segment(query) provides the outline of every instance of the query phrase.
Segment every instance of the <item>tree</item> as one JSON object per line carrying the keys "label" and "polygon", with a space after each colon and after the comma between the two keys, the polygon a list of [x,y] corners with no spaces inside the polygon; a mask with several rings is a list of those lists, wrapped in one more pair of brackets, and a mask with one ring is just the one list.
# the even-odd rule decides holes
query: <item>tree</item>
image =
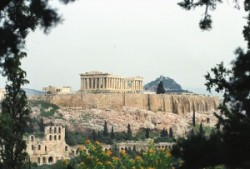
{"label": "tree", "polygon": [[200,135],[205,136],[205,133],[203,128],[203,124],[201,123],[200,122],[199,133]]}
{"label": "tree", "polygon": [[164,86],[162,81],[160,81],[157,87],[157,89],[156,93],[159,94],[164,94],[165,92]]}
{"label": "tree", "polygon": [[127,131],[127,140],[131,140],[132,138],[132,131],[129,123],[128,122]]}
{"label": "tree", "polygon": [[114,139],[115,135],[114,132],[114,128],[112,124],[112,127],[110,137],[112,139]]}
{"label": "tree", "polygon": [[148,128],[147,127],[145,133],[145,137],[147,140],[150,136],[149,135],[150,129]]}
{"label": "tree", "polygon": [[169,136],[170,138],[174,138],[174,135],[173,130],[170,126],[169,132]]}
{"label": "tree", "polygon": [[38,123],[39,127],[39,131],[41,132],[44,132],[44,127],[45,129],[44,124],[43,118],[42,117],[39,121],[39,125]]}
{"label": "tree", "polygon": [[[23,135],[27,126],[27,122],[29,118],[29,110],[27,106],[27,100],[26,96],[25,91],[20,88],[20,86],[28,82],[28,81],[24,79],[26,73],[20,68],[21,62],[20,64],[20,59],[26,55],[23,53],[13,58],[4,59],[6,60],[4,65],[5,70],[4,75],[7,76],[8,80],[10,83],[6,85],[6,93],[5,98],[2,103],[2,114],[0,114],[0,154],[3,164],[3,168],[8,168],[13,169],[19,166],[23,167],[22,166],[25,159],[26,153],[23,151],[26,147],[25,141],[23,139]],[[12,65],[16,69],[11,69],[5,68],[6,65]]]}
{"label": "tree", "polygon": [[195,113],[195,106],[193,102],[193,111],[192,122],[194,128],[196,124]]}
{"label": "tree", "polygon": [[[24,161],[25,155],[24,151],[26,147],[23,137],[24,131],[27,126],[27,122],[29,118],[29,111],[27,105],[27,98],[25,92],[21,88],[21,86],[29,82],[25,78],[27,73],[21,69],[21,59],[27,55],[24,51],[26,38],[30,31],[34,31],[38,27],[43,28],[45,32],[48,32],[52,26],[56,25],[61,20],[55,9],[49,7],[49,0],[20,0],[16,1],[10,0],[2,0],[0,3],[0,56],[0,68],[2,69],[1,74],[7,78],[6,92],[6,96],[2,103],[2,113],[0,116],[0,153],[1,159],[0,164],[1,168],[8,169],[19,169],[24,167]],[[74,0],[61,0],[62,2],[67,3]]]}
{"label": "tree", "polygon": [[[218,92],[223,92],[223,100],[219,107],[220,113],[216,115],[218,119],[217,128],[213,135],[218,138],[217,141],[213,141],[212,137],[203,142],[204,147],[209,143],[220,148],[219,152],[214,149],[208,153],[218,157],[219,161],[214,161],[210,159],[206,159],[206,164],[202,168],[210,165],[211,166],[217,164],[223,164],[230,168],[250,168],[250,157],[245,155],[250,151],[250,98],[249,96],[250,90],[250,28],[250,1],[244,0],[244,10],[248,13],[246,18],[247,22],[243,29],[243,35],[247,43],[247,50],[244,52],[240,47],[235,50],[236,58],[232,63],[232,68],[225,68],[224,64],[221,63],[212,68],[210,72],[205,75],[207,82],[205,85],[210,92],[213,87]],[[213,0],[183,0],[179,5],[185,9],[189,10],[197,7],[201,7],[205,6],[205,13],[204,17],[200,22],[200,28],[204,30],[208,30],[212,28],[212,21],[210,13],[209,15],[210,10],[214,10],[219,2],[223,2],[220,0],[215,1]],[[183,155],[189,153],[182,151],[184,163],[189,163],[187,156]],[[237,7],[239,8],[238,1],[234,1]]]}
{"label": "tree", "polygon": [[96,131],[94,129],[92,132],[92,140],[95,141],[96,141]]}
{"label": "tree", "polygon": [[103,136],[108,136],[109,133],[108,132],[107,122],[105,121],[104,123]]}
{"label": "tree", "polygon": [[161,131],[160,136],[161,137],[166,137],[167,139],[168,135],[168,132],[165,128]]}

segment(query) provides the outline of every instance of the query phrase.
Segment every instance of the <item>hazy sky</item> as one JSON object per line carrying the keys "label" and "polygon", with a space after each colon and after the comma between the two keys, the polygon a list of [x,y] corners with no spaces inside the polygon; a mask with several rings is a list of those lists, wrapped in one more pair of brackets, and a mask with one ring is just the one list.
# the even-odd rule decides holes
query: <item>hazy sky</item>
{"label": "hazy sky", "polygon": [[[198,26],[199,21],[203,15],[204,10],[200,9],[193,11],[186,11],[177,6],[177,0],[79,0],[66,6],[57,4],[59,12],[63,15],[64,22],[53,29],[47,36],[39,29],[35,32],[30,34],[27,43],[27,47],[28,57],[23,60],[23,67],[27,72],[30,84],[25,87],[42,90],[40,88],[50,85],[58,86],[58,87],[71,85],[74,90],[80,89],[80,73],[95,70],[125,76],[134,76],[138,75],[144,77],[144,84],[162,75],[172,78],[185,89],[189,88],[204,88],[204,76],[209,69],[222,61],[228,64],[235,58],[233,53],[237,46],[245,47],[245,43],[242,34],[242,28],[245,23],[243,10],[240,11],[233,8],[234,4],[228,2],[218,6],[217,10],[212,13],[213,19],[213,29],[208,32],[201,31]],[[5,85],[5,81],[2,77],[0,83],[1,87]]]}

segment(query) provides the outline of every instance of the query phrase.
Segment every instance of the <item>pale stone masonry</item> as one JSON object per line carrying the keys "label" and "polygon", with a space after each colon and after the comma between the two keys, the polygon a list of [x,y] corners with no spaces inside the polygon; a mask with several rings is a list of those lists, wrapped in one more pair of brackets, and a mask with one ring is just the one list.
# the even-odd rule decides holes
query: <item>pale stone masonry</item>
{"label": "pale stone masonry", "polygon": [[26,142],[27,146],[26,151],[30,157],[30,161],[39,164],[37,165],[48,164],[52,164],[56,163],[57,160],[68,159],[69,159],[75,156],[77,152],[76,149],[71,148],[70,146],[66,144],[65,139],[65,127],[61,126],[46,126],[45,129],[44,138],[37,138],[33,135],[30,135],[27,139],[26,137]]}
{"label": "pale stone masonry", "polygon": [[143,91],[143,78],[138,76],[134,77],[124,77],[96,71],[91,71],[93,72],[88,72],[81,74],[80,73],[81,82],[80,91],[86,93],[112,93],[116,92],[119,93],[123,92],[134,93],[142,93]]}
{"label": "pale stone masonry", "polygon": [[43,92],[44,90],[45,94],[68,94],[72,93],[72,90],[70,86],[65,86],[61,88],[53,86],[49,86],[47,87],[43,87],[42,90]]}

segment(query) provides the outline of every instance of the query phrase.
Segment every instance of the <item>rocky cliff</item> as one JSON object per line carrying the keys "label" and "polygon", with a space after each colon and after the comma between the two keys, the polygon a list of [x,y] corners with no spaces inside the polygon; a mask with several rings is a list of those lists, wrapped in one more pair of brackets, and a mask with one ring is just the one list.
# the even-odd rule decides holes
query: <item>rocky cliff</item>
{"label": "rocky cliff", "polygon": [[160,95],[154,94],[145,94],[123,93],[112,93],[106,94],[100,93],[102,94],[80,94],[64,95],[42,96],[38,96],[42,99],[62,107],[78,107],[82,109],[92,109],[109,110],[113,110],[120,111],[124,107],[130,107],[142,109],[151,111],[155,112],[158,111],[167,112],[171,112],[177,114],[184,114],[189,112],[193,112],[194,109],[197,112],[206,112],[212,110],[216,110],[219,104],[219,97],[214,97],[198,95],[170,95],[164,94]]}

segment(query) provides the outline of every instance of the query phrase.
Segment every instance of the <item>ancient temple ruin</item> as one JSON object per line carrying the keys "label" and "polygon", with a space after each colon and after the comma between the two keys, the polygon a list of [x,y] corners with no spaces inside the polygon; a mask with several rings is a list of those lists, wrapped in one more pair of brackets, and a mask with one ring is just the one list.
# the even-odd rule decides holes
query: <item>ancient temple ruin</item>
{"label": "ancient temple ruin", "polygon": [[87,72],[83,74],[80,74],[81,82],[81,86],[80,88],[81,92],[88,93],[112,93],[116,92],[119,93],[123,92],[132,93],[142,93],[143,89],[143,78],[138,76],[134,77],[124,77],[96,71],[91,71],[93,72]]}
{"label": "ancient temple ruin", "polygon": [[37,165],[48,164],[52,164],[56,163],[57,160],[68,159],[69,159],[77,155],[77,151],[66,144],[65,139],[65,127],[61,126],[46,126],[45,129],[44,138],[39,138],[34,135],[30,135],[26,140],[27,147],[26,151],[30,157],[30,161],[39,164]]}

